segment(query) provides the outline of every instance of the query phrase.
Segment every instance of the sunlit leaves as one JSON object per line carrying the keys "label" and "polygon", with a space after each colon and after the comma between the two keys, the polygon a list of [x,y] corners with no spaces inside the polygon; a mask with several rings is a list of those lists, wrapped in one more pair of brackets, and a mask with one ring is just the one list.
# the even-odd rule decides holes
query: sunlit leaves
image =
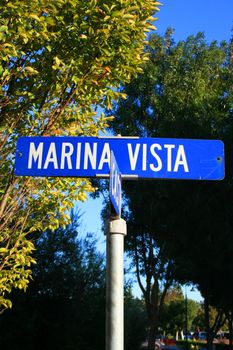
{"label": "sunlit leaves", "polygon": [[[66,110],[63,105],[71,104],[76,117],[80,114],[80,105],[82,105],[82,114],[86,112],[85,108],[98,104],[106,107],[105,96],[108,90],[118,86],[125,81],[129,81],[132,74],[140,71],[140,65],[143,60],[143,48],[146,30],[150,28],[152,19],[151,15],[158,4],[154,1],[120,1],[90,2],[61,0],[56,2],[43,1],[34,1],[29,7],[26,1],[7,2],[7,7],[2,6],[1,19],[1,32],[4,36],[3,45],[4,49],[1,53],[1,59],[7,62],[3,68],[6,80],[3,87],[5,93],[6,84],[12,79],[19,94],[28,89],[34,94],[33,110],[44,109],[48,117],[52,115],[56,104],[60,111],[55,113],[63,116],[63,120],[67,119]],[[17,103],[14,107],[14,115],[20,111],[24,113],[29,113],[27,100],[18,98]],[[7,106],[8,114],[5,107],[4,114],[10,124],[12,119],[10,102],[16,102],[13,95],[8,96]],[[39,71],[41,73],[36,76],[31,73]],[[106,72],[106,67],[112,67],[111,71]],[[25,80],[26,71],[29,79]],[[57,114],[53,123],[58,120]]]}
{"label": "sunlit leaves", "polygon": [[25,236],[33,231],[54,230],[60,225],[65,226],[69,221],[68,213],[75,201],[85,201],[88,192],[93,191],[89,181],[84,179],[61,179],[15,178],[13,174],[15,143],[19,136],[51,135],[58,136],[68,135],[77,136],[84,135],[95,136],[106,128],[112,118],[98,113],[98,107],[111,108],[113,102],[124,95],[116,90],[122,83],[129,82],[131,76],[141,72],[146,56],[143,50],[147,31],[152,28],[153,14],[159,4],[152,0],[106,0],[102,1],[64,0],[15,0],[1,2],[0,7],[0,195],[2,196],[0,204],[0,248],[2,248],[0,259],[0,305],[6,307],[11,305],[5,295],[13,288],[25,289],[29,281],[32,247]]}

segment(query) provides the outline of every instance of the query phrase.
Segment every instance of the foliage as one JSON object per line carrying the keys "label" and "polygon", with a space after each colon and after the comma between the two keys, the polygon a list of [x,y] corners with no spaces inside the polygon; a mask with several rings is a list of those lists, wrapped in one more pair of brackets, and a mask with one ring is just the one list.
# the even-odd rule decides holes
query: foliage
{"label": "foliage", "polygon": [[[149,238],[154,250],[165,252],[164,258],[172,262],[173,276],[182,283],[191,281],[198,286],[204,296],[209,295],[212,304],[219,305],[224,302],[229,308],[232,300],[230,291],[219,283],[223,275],[229,286],[229,277],[232,273],[232,189],[232,155],[233,145],[232,141],[233,93],[232,86],[233,42],[207,43],[202,32],[176,44],[169,29],[163,37],[151,35],[147,49],[150,54],[150,59],[145,68],[144,73],[122,88],[122,92],[127,94],[127,99],[119,101],[114,107],[115,119],[111,125],[115,133],[128,136],[224,139],[226,151],[226,180],[220,183],[190,181],[185,182],[177,181],[169,182],[161,181],[131,183],[124,182],[124,188],[130,213],[129,222],[132,227],[137,222],[137,232],[148,234],[148,240],[143,239],[136,241],[134,229],[128,237],[143,254],[147,251]],[[153,273],[155,270],[155,260],[151,259],[146,265]]]}
{"label": "foliage", "polygon": [[187,317],[187,330],[195,330],[197,326],[193,324],[194,319],[195,320],[201,309],[201,305],[197,302],[191,299],[186,298],[183,294],[181,287],[177,286],[169,289],[166,295],[160,318],[160,327],[164,330],[166,334],[169,334],[175,336],[176,332],[181,331],[186,331],[186,315]]}
{"label": "foliage", "polygon": [[32,258],[33,245],[27,241],[26,234],[37,230],[54,229],[69,222],[67,212],[76,200],[85,200],[87,193],[93,191],[89,181],[84,179],[48,178],[15,178],[13,169],[16,140],[18,136],[73,135],[97,135],[100,130],[104,131],[110,118],[103,114],[97,115],[97,106],[111,108],[111,102],[124,94],[115,90],[120,84],[129,81],[132,75],[141,72],[141,67],[147,56],[143,51],[146,34],[151,28],[152,14],[158,10],[156,0],[136,0],[132,1],[112,0],[100,1],[60,0],[56,1],[38,0],[9,1],[3,0],[0,5],[0,134],[0,232],[1,249],[0,254],[0,304],[4,307],[11,306],[7,296],[12,288],[26,288],[31,275],[30,264],[34,262]]}
{"label": "foliage", "polygon": [[[219,310],[214,307],[210,307],[209,310],[209,325],[214,335],[221,329],[222,331],[225,327],[225,329],[229,329],[228,328],[226,321],[226,318],[225,318],[223,323],[221,318],[220,322],[221,320],[221,324],[219,328],[218,322],[220,321],[217,321],[219,317]],[[206,328],[204,310],[204,304],[201,304],[201,307],[200,307],[196,316],[193,320],[193,328],[196,329],[204,330]]]}
{"label": "foliage", "polygon": [[130,289],[125,289],[124,309],[124,313],[125,317],[124,322],[125,336],[124,334],[125,346],[125,350],[132,350],[139,349],[141,344],[145,340],[146,336],[146,316],[145,305],[143,301],[137,298],[134,298]]}
{"label": "foliage", "polygon": [[26,294],[21,292],[15,292],[13,296],[14,308],[5,312],[0,318],[1,330],[0,342],[4,349],[64,349],[104,349],[105,275],[105,270],[102,256],[96,251],[96,242],[90,234],[84,239],[77,238],[77,233],[79,216],[76,212],[72,217],[72,223],[64,228],[58,228],[54,232],[46,231],[42,234],[38,233],[35,244],[37,264],[33,266],[33,279]]}
{"label": "foliage", "polygon": [[172,301],[183,300],[184,296],[181,288],[182,287],[177,284],[178,285],[175,285],[171,288],[168,289],[164,300],[165,303],[170,303]]}
{"label": "foliage", "polygon": [[[163,312],[161,316],[161,324],[163,329],[169,334],[175,336],[176,331],[182,330],[185,331],[186,329],[186,302],[184,298],[177,300],[172,300],[168,303],[164,303]],[[193,321],[198,312],[200,305],[193,300],[189,299],[187,301],[187,330],[193,329],[192,327]]]}
{"label": "foliage", "polygon": [[[12,296],[14,305],[13,310],[8,310],[1,315],[0,322],[1,331],[0,338],[0,343],[6,350],[49,349],[89,349],[100,350],[104,349],[105,333],[105,269],[102,255],[97,252],[96,241],[91,234],[82,239],[78,238],[78,223],[81,216],[76,212],[72,217],[72,223],[65,228],[58,228],[53,232],[47,231],[42,234],[33,234],[37,239],[35,243],[37,264],[33,266],[33,279],[26,293],[15,291]],[[144,302],[133,297],[130,286],[125,288],[125,313],[125,346],[126,350],[137,349],[145,338],[146,316]]]}

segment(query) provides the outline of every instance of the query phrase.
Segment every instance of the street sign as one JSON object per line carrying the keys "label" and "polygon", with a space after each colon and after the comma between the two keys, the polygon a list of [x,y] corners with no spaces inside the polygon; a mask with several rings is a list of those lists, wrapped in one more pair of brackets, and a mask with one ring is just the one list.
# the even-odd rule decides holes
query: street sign
{"label": "street sign", "polygon": [[121,176],[115,157],[113,152],[111,150],[110,169],[110,175],[109,188],[110,200],[113,207],[117,216],[120,217],[121,215],[121,201],[122,197],[121,188]]}
{"label": "street sign", "polygon": [[110,154],[113,150],[122,178],[179,179],[214,180],[220,180],[224,178],[224,146],[221,140],[207,140],[159,138],[117,137],[104,138],[92,137],[22,137],[18,140],[16,152],[15,174],[21,176],[53,176],[76,177],[109,177],[110,163]]}

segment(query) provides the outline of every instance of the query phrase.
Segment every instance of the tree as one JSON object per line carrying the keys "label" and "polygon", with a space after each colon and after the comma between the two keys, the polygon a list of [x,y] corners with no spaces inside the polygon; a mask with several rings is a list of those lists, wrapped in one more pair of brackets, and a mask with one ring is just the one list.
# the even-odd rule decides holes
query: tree
{"label": "tree", "polygon": [[[127,235],[126,242],[126,249],[135,269],[138,283],[143,295],[147,314],[148,332],[148,339],[149,349],[153,349],[156,335],[160,324],[160,319],[164,301],[167,291],[173,285],[173,270],[172,261],[167,257],[166,250],[166,245],[158,242],[156,219],[153,212],[156,211],[157,204],[150,192],[153,185],[149,180],[146,184],[138,183],[130,183],[125,189],[125,193],[128,197],[127,206],[130,210],[126,216],[129,235]],[[143,195],[147,199],[143,204],[143,212],[141,200],[138,200],[138,191],[142,191]]]}
{"label": "tree", "polygon": [[[210,307],[209,310],[209,321],[210,329],[215,338],[215,336],[219,330],[228,329],[225,315],[221,315],[218,309],[214,308],[215,307]],[[196,316],[193,321],[193,323],[194,329],[198,329],[202,330],[206,329],[204,303],[201,303],[200,307]]]}
{"label": "tree", "polygon": [[0,254],[0,305],[4,308],[12,306],[7,296],[13,288],[26,289],[31,275],[30,266],[34,261],[32,257],[33,245],[27,238],[27,233],[39,230],[54,229],[69,222],[67,212],[76,200],[85,200],[87,193],[94,190],[87,179],[47,178],[18,178],[14,176],[14,166],[15,144],[18,136],[79,135],[97,135],[99,130],[104,131],[110,118],[97,114],[97,106],[110,108],[112,101],[123,95],[115,90],[119,85],[129,81],[132,75],[141,72],[141,67],[147,56],[143,51],[145,40],[145,33],[151,29],[152,14],[158,10],[156,0],[138,0],[132,1],[113,0],[99,1],[61,0],[57,1],[37,0],[32,2],[24,1],[2,1],[0,7],[0,36],[1,40],[0,61],[0,187],[1,200],[0,205],[0,239],[1,243]]}
{"label": "tree", "polygon": [[0,320],[1,328],[0,343],[6,349],[76,349],[103,349],[104,345],[105,305],[105,270],[103,256],[97,252],[95,239],[90,235],[82,239],[78,238],[78,223],[80,216],[76,213],[71,216],[73,222],[65,228],[59,228],[52,232],[48,230],[43,233],[34,234],[33,237],[37,239],[35,243],[37,264],[33,266],[33,279],[26,294],[19,290],[13,294],[14,309],[5,311]]}
{"label": "tree", "polygon": [[124,326],[125,332],[124,330],[125,349],[130,350],[139,349],[142,343],[146,337],[146,323],[147,325],[145,306],[144,301],[133,297],[131,289],[126,287],[125,289],[124,308]]}
{"label": "tree", "polygon": [[199,304],[193,300],[187,298],[187,310],[186,307],[186,299],[181,290],[182,289],[174,288],[169,290],[168,290],[163,307],[161,318],[160,317],[161,322],[161,326],[166,332],[168,334],[175,336],[175,333],[182,331],[186,331],[186,316],[187,318],[187,329],[188,331],[192,329],[193,321],[197,315],[200,308]]}
{"label": "tree", "polygon": [[[231,256],[232,226],[232,151],[233,147],[232,138],[233,95],[232,86],[232,41],[219,43],[213,42],[209,44],[205,41],[204,34],[200,33],[176,44],[172,37],[172,31],[168,30],[164,37],[156,35],[151,36],[147,50],[150,54],[150,59],[144,69],[144,73],[122,88],[122,92],[127,94],[127,99],[114,105],[114,113],[115,118],[111,125],[115,133],[130,136],[192,138],[204,138],[212,139],[219,138],[225,140],[227,172],[225,181],[220,183],[212,183],[191,181],[187,182],[166,182],[162,181],[142,183],[134,185],[125,183],[124,188],[130,213],[129,220],[134,223],[135,218],[143,218],[143,223],[150,222],[148,226],[141,227],[141,232],[147,232],[152,249],[163,249],[165,253],[164,258],[172,262],[173,272],[172,277],[183,283],[190,281],[199,286],[203,295],[211,297],[212,304],[218,299],[221,293],[221,300],[227,300],[225,292],[218,281],[222,272],[225,276],[223,269],[223,261],[228,262]],[[143,239],[136,243],[136,248],[146,252],[148,246]],[[154,259],[149,262],[147,267],[154,271]],[[131,243],[135,240],[135,229],[129,237]],[[227,262],[228,272],[232,271],[232,264]],[[224,254],[219,248],[224,247]]]}

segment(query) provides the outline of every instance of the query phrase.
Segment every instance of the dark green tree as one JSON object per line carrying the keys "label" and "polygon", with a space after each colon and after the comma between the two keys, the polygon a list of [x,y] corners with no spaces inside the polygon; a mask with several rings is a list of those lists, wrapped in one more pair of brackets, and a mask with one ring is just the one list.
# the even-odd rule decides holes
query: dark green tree
{"label": "dark green tree", "polygon": [[[157,232],[160,229],[159,224],[156,224],[157,218],[155,218],[154,213],[157,209],[157,204],[150,192],[153,185],[151,182],[143,183],[130,182],[125,190],[128,197],[128,208],[131,210],[126,214],[126,218],[128,225],[128,235],[126,239],[126,248],[131,259],[136,272],[137,280],[143,296],[147,313],[147,317],[149,346],[152,350],[160,322],[160,316],[165,296],[168,289],[173,284],[173,268],[171,259],[169,259],[166,253],[166,245],[164,241],[159,244]],[[142,209],[142,201],[137,199],[140,191],[146,199],[143,203]]]}
{"label": "dark green tree", "polygon": [[[160,318],[161,326],[165,331],[167,335],[168,334],[175,336],[181,331],[186,332],[186,325],[189,332],[192,328],[193,321],[198,314],[199,309],[201,307],[199,303],[191,299],[187,299],[183,294],[178,295],[173,293],[173,297],[169,295],[171,295],[171,291],[169,289],[168,293],[168,297],[166,297],[163,307],[162,313]],[[186,319],[187,316],[187,320]]]}
{"label": "dark green tree", "polygon": [[146,323],[147,325],[145,305],[142,299],[135,298],[132,294],[132,290],[126,287],[125,291],[124,308],[124,312],[125,316],[124,321],[124,329],[125,350],[132,350],[139,349],[142,343],[146,337]]}
{"label": "dark green tree", "polygon": [[[115,119],[111,127],[115,133],[130,136],[221,139],[225,142],[226,156],[226,179],[221,183],[191,181],[187,182],[175,181],[168,182],[160,181],[131,183],[123,182],[129,211],[128,217],[130,233],[127,238],[129,251],[134,253],[134,261],[136,268],[139,261],[138,252],[142,252],[142,258],[148,256],[152,258],[144,261],[144,266],[136,269],[138,274],[148,276],[146,269],[153,275],[156,271],[155,264],[163,251],[163,259],[172,269],[168,280],[165,275],[161,275],[161,281],[171,281],[172,277],[183,283],[191,281],[199,287],[202,294],[211,304],[230,309],[232,297],[226,299],[226,292],[219,282],[219,277],[233,275],[232,255],[233,221],[232,201],[233,189],[232,184],[233,118],[233,75],[232,71],[233,59],[232,41],[218,44],[217,42],[207,43],[202,32],[176,44],[172,37],[172,31],[168,30],[165,36],[151,35],[147,49],[151,56],[143,74],[121,89],[128,97],[116,104],[114,110]],[[152,302],[158,305],[159,288],[152,296]],[[151,291],[151,279],[147,277],[147,285]],[[151,310],[151,304],[147,310],[149,318]],[[152,257],[154,251],[160,254]],[[155,281],[159,281],[158,274]],[[150,349],[154,348],[151,342]]]}
{"label": "dark green tree", "polygon": [[72,216],[72,223],[64,228],[59,228],[53,232],[47,231],[40,236],[35,243],[37,248],[36,253],[37,264],[33,269],[33,280],[27,293],[14,293],[14,301],[15,307],[11,310],[5,312],[0,319],[1,328],[0,337],[1,346],[6,350],[47,349],[61,350],[82,349],[103,349],[105,336],[105,271],[102,256],[97,252],[95,239],[90,235],[83,239],[77,238],[77,230],[78,214]]}

